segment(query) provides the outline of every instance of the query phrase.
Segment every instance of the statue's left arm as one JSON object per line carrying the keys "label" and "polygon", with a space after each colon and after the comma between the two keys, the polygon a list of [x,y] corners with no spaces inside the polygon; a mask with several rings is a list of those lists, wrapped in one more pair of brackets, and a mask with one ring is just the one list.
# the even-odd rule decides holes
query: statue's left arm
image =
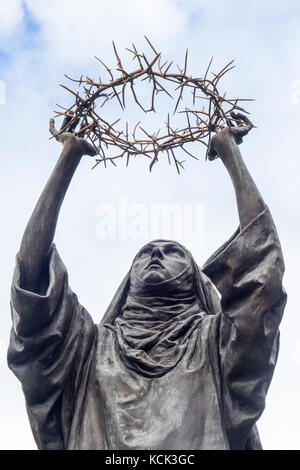
{"label": "statue's left arm", "polygon": [[252,428],[262,413],[265,405],[265,398],[274,370],[277,358],[279,345],[279,326],[286,301],[286,295],[282,286],[282,279],[284,271],[284,264],[278,235],[270,212],[263,200],[242,158],[238,145],[253,126],[243,115],[233,115],[245,122],[243,126],[226,128],[212,138],[209,153],[209,159],[220,158],[227,170],[233,183],[237,201],[240,225],[238,230],[231,239],[220,248],[208,261],[203,269],[218,289],[221,295],[222,312],[219,317],[219,342],[220,372],[222,379],[224,418],[231,448],[246,448]]}
{"label": "statue's left arm", "polygon": [[208,155],[209,160],[213,160],[217,156],[221,159],[227,170],[231,178],[235,191],[237,202],[240,224],[240,229],[242,229],[254,219],[264,208],[264,202],[244,162],[238,146],[242,141],[243,136],[247,134],[253,126],[245,116],[239,114],[233,116],[242,118],[246,125],[238,127],[228,127],[219,133],[214,135],[212,139]]}

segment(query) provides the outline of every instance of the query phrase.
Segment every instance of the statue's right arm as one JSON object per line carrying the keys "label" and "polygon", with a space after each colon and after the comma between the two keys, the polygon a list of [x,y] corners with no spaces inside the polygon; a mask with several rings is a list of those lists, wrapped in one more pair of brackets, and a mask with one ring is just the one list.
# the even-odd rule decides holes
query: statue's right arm
{"label": "statue's right arm", "polygon": [[[93,147],[83,139],[77,138],[72,133],[63,133],[56,137],[63,145],[63,149],[56,165],[39,199],[26,227],[21,243],[19,254],[19,259],[21,271],[21,284],[23,289],[38,292],[41,288],[41,278],[43,274],[45,263],[49,255],[49,251],[52,244],[61,205],[72,178],[81,159],[84,154],[93,156],[96,153]],[[54,126],[53,119],[50,122],[50,131],[54,136],[56,132]]]}

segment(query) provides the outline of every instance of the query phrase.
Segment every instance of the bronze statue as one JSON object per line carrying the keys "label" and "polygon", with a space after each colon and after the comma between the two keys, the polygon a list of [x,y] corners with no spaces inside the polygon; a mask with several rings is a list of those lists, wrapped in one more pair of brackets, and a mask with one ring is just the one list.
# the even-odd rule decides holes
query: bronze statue
{"label": "bronze statue", "polygon": [[9,365],[22,384],[32,430],[39,449],[261,449],[256,423],[264,408],[266,394],[273,374],[278,352],[279,327],[286,300],[282,284],[284,265],[277,233],[270,214],[241,156],[238,145],[253,126],[243,115],[233,115],[245,123],[239,127],[227,127],[213,136],[210,144],[209,159],[221,158],[231,178],[236,194],[240,225],[232,237],[199,269],[189,251],[175,241],[155,240],[143,247],[136,256],[130,270],[117,291],[100,324],[96,325],[70,289],[66,270],[52,241],[60,208],[71,179],[83,155],[94,155],[94,149],[86,141],[67,132],[59,135],[51,121],[50,130],[63,144],[63,151],[29,221],[22,240],[12,286],[12,311],[13,325],[8,356]]}

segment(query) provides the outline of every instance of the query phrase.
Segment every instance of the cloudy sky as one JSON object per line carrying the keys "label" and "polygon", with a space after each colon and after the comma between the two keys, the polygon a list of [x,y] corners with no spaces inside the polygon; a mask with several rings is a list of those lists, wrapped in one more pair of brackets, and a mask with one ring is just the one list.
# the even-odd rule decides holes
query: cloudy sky
{"label": "cloudy sky", "polygon": [[[111,44],[113,39],[122,53],[134,42],[138,48],[148,51],[144,36],[148,36],[165,57],[183,64],[185,49],[189,48],[190,74],[200,76],[213,55],[213,70],[217,70],[234,58],[236,67],[224,80],[224,89],[233,97],[255,98],[247,106],[256,127],[246,138],[241,148],[245,160],[274,217],[281,241],[286,263],[285,285],[289,298],[281,328],[281,347],[278,363],[267,398],[266,409],[258,424],[264,449],[300,449],[299,419],[300,415],[300,324],[298,304],[299,240],[300,225],[299,208],[300,139],[299,126],[300,100],[300,3],[296,0],[260,1],[217,0],[213,2],[198,0],[117,0],[113,2],[105,0],[0,0],[0,34],[1,196],[0,337],[0,449],[36,449],[27,418],[21,386],[5,364],[10,327],[9,293],[14,261],[27,220],[60,152],[59,143],[49,139],[48,122],[57,103],[66,104],[69,98],[59,84],[67,84],[65,73],[76,78],[82,74],[97,77],[99,65],[93,56],[101,57],[108,65],[115,65]],[[231,235],[238,223],[234,194],[229,178],[220,161],[204,162],[204,148],[199,144],[194,145],[200,161],[187,160],[181,176],[161,160],[149,174],[147,162],[135,160],[127,169],[121,161],[118,167],[91,169],[92,164],[89,158],[82,160],[63,205],[55,238],[56,245],[68,269],[71,286],[95,320],[99,322],[114,292],[129,268],[134,254],[159,229],[159,235],[179,239],[189,247],[200,265]],[[156,226],[153,217],[153,207],[170,207],[174,204],[177,220],[189,212],[192,224],[185,233],[177,234],[176,227]],[[166,115],[165,104],[147,125],[160,127]],[[131,107],[126,119],[134,123],[138,113]],[[115,107],[107,113],[120,113]],[[142,219],[148,228],[138,226]]]}

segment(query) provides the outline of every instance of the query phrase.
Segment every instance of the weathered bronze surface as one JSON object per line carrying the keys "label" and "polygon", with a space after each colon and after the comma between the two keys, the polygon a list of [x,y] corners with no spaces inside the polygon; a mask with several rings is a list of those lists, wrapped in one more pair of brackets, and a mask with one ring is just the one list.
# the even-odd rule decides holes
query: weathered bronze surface
{"label": "weathered bronze surface", "polygon": [[[156,240],[143,247],[136,256],[129,272],[117,291],[101,323],[97,326],[69,287],[67,272],[52,241],[61,204],[82,155],[95,153],[84,140],[67,133],[57,136],[63,144],[63,151],[29,221],[22,240],[12,286],[12,311],[13,325],[8,356],[8,364],[22,384],[32,431],[39,449],[261,449],[256,423],[264,408],[266,394],[273,374],[278,352],[279,327],[286,300],[282,284],[284,265],[277,233],[270,214],[243,161],[238,146],[253,125],[239,114],[244,123],[242,127],[229,127],[214,136],[210,144],[209,159],[219,157],[228,171],[235,189],[240,222],[239,229],[205,264],[200,271],[189,251],[175,241]],[[51,131],[55,134],[52,122]]]}

